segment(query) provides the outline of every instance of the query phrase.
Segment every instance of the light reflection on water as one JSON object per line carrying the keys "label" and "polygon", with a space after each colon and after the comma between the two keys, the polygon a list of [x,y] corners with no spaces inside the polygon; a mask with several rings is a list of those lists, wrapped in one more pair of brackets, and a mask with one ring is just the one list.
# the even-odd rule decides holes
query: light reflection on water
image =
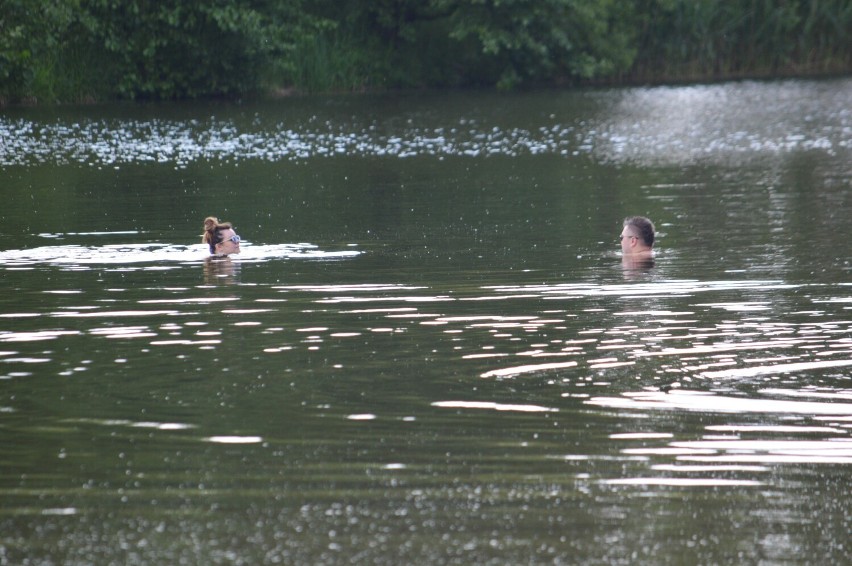
{"label": "light reflection on water", "polygon": [[[663,281],[655,283],[614,285],[572,284],[507,286],[488,286],[432,294],[425,285],[384,284],[254,285],[253,299],[246,299],[237,289],[225,296],[211,296],[204,287],[176,287],[150,290],[165,297],[122,300],[123,289],[106,289],[110,299],[37,311],[5,312],[2,319],[72,321],[77,328],[0,332],[0,342],[8,345],[48,342],[73,337],[142,342],[148,347],[216,347],[227,337],[227,331],[196,320],[205,311],[227,317],[232,328],[254,329],[277,340],[264,340],[256,350],[258,355],[278,355],[302,348],[316,352],[330,348],[349,365],[351,355],[338,345],[373,334],[409,334],[432,342],[443,336],[455,343],[450,358],[472,375],[495,380],[542,379],[560,387],[561,398],[588,397],[587,391],[601,391],[633,373],[649,391],[623,391],[621,397],[592,396],[586,404],[613,408],[645,410],[670,409],[736,413],[849,414],[852,406],[837,402],[839,393],[799,392],[818,397],[821,393],[833,402],[766,400],[757,391],[755,397],[741,398],[688,390],[695,387],[726,390],[734,383],[774,381],[794,384],[809,372],[842,371],[852,364],[850,321],[826,319],[816,304],[826,305],[825,299],[816,299],[789,317],[754,316],[756,303],[770,305],[772,301],[706,302],[706,297],[746,292],[770,294],[808,290],[808,284],[758,281]],[[82,251],[72,248],[74,255],[62,255],[63,262],[76,264],[141,262],[134,250]],[[276,322],[293,301],[305,312],[321,308],[327,325],[286,328]],[[518,410],[535,405],[474,400],[441,400],[431,403],[434,407]],[[10,252],[5,255],[6,267],[55,263],[56,254]],[[653,297],[662,307],[651,311],[599,306],[601,300]],[[50,356],[23,356],[12,350],[1,353],[0,360],[10,366],[51,362]],[[307,257],[323,259],[355,258],[358,252],[309,253]],[[278,248],[264,260],[293,257],[291,247]],[[184,263],[184,251],[148,257],[159,262],[165,257]],[[73,297],[81,291],[52,289],[44,293]],[[718,309],[724,317],[708,325],[709,314]],[[508,302],[516,314],[493,314],[505,310]],[[668,301],[677,301],[676,308],[664,308]],[[16,367],[5,378],[21,375]],[[523,315],[528,305],[536,309]]]}
{"label": "light reflection on water", "polygon": [[[432,112],[365,122],[349,116],[293,116],[274,124],[262,110],[249,120],[230,121],[212,116],[204,119],[90,120],[46,123],[0,117],[0,165],[54,162],[116,167],[126,163],[166,163],[182,168],[196,161],[296,160],[347,155],[405,158],[418,156],[509,157],[528,155],[592,156],[613,162],[636,161],[650,165],[677,164],[781,155],[804,151],[820,151],[834,155],[852,150],[852,114],[848,107],[849,79],[828,82],[825,88],[814,88],[814,84],[791,81],[776,83],[772,99],[765,98],[766,86],[756,83],[641,89],[586,94],[594,106],[607,109],[599,115],[572,117],[564,106],[576,103],[576,95],[569,94],[563,103],[560,94],[530,95],[529,105],[541,106],[543,97],[551,110],[537,127],[514,125],[504,117],[514,114],[498,100],[492,102],[500,111],[494,116],[481,114],[478,106],[469,107],[453,121],[435,126]],[[787,109],[797,107],[795,119],[791,121]]]}
{"label": "light reflection on water", "polygon": [[[695,411],[744,414],[751,413],[763,413],[783,415],[834,415],[847,416],[852,414],[852,404],[835,402],[818,402],[792,401],[764,398],[760,396],[745,398],[717,395],[704,392],[695,392],[674,391],[666,393],[648,392],[625,393],[621,398],[596,397],[591,399],[587,403],[604,407],[665,410],[691,410]],[[796,428],[790,432],[809,432],[805,429]],[[851,365],[852,361],[848,361],[844,365]],[[838,429],[831,432],[844,432]],[[812,369],[818,369],[818,364]]]}
{"label": "light reflection on water", "polygon": [[[199,263],[209,259],[210,254],[207,245],[185,245],[154,243],[141,243],[139,244],[108,244],[96,246],[69,245],[61,246],[46,246],[28,249],[0,251],[0,266],[9,269],[44,264],[60,264],[70,266],[82,266],[95,264],[118,265],[145,263],[181,263],[192,262]],[[357,256],[360,252],[355,250],[325,251],[312,244],[253,245],[249,242],[242,242],[241,254],[232,257],[234,261],[245,262],[259,262],[285,259],[304,258],[323,260],[334,260]],[[165,268],[162,266],[156,266],[149,269]]]}

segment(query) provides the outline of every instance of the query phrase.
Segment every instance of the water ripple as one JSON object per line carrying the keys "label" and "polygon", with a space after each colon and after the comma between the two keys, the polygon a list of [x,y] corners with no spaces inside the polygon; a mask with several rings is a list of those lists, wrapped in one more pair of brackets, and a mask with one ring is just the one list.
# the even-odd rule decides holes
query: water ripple
{"label": "water ripple", "polygon": [[[204,244],[192,245],[184,245],[160,243],[141,243],[92,246],[72,245],[47,246],[25,249],[0,251],[0,267],[15,268],[46,264],[63,265],[69,267],[94,265],[120,265],[150,263],[198,263],[210,258],[208,247]],[[260,262],[278,259],[299,259],[338,260],[357,256],[362,252],[355,250],[327,251],[319,249],[316,245],[304,243],[297,244],[255,245],[245,242],[238,257],[233,255],[233,260],[241,262]],[[169,268],[161,266],[157,269]]]}
{"label": "water ripple", "polygon": [[821,402],[768,399],[764,397],[744,398],[693,391],[647,392],[628,392],[619,397],[594,397],[585,402],[590,405],[613,408],[651,410],[682,410],[721,413],[758,413],[800,415],[852,415],[852,403]]}

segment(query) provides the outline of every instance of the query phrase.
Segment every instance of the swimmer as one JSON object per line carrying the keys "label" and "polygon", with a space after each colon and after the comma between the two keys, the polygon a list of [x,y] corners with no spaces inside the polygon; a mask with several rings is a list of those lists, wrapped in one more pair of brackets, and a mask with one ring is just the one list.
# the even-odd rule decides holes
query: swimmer
{"label": "swimmer", "polygon": [[202,243],[208,243],[211,255],[221,257],[240,253],[240,237],[235,232],[230,222],[220,223],[217,218],[212,216],[205,219],[204,224],[204,233],[202,237]]}
{"label": "swimmer", "polygon": [[653,223],[647,218],[639,216],[625,218],[620,238],[622,253],[622,266],[630,268],[637,268],[652,267],[654,263],[653,246],[655,242],[655,231]]}

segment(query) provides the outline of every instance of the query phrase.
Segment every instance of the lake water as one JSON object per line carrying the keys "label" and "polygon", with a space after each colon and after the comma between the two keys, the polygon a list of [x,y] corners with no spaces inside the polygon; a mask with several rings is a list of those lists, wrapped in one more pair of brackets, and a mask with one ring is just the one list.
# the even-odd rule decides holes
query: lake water
{"label": "lake water", "polygon": [[[852,79],[561,92],[424,94],[302,98],[265,102],[4,109],[0,115],[0,278],[0,564],[792,564],[840,564],[852,560],[852,229]],[[624,216],[651,216],[660,232],[654,268],[623,270],[617,240]],[[244,252],[228,260],[210,260],[199,239],[205,215],[234,221]]]}

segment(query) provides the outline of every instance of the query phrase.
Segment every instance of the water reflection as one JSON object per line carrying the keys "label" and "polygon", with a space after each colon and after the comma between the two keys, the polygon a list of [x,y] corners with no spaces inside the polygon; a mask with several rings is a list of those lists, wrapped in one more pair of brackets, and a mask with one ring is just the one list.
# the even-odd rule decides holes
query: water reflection
{"label": "water reflection", "polygon": [[[570,93],[532,93],[522,106],[544,108],[546,118],[536,127],[510,123],[505,117],[515,114],[499,100],[491,101],[496,114],[483,116],[477,99],[453,106],[460,113],[437,125],[432,111],[379,120],[365,118],[357,100],[339,100],[338,104],[354,106],[350,116],[278,117],[287,107],[260,107],[251,120],[218,119],[214,116],[192,116],[185,119],[41,121],[0,116],[0,163],[5,166],[55,162],[114,167],[127,163],[162,163],[184,168],[197,161],[296,160],[347,155],[407,158],[418,156],[459,156],[471,158],[552,154],[567,157],[586,155],[613,162],[633,161],[649,165],[719,161],[731,162],[757,155],[769,157],[816,150],[833,155],[849,152],[852,117],[848,110],[849,79],[837,79],[819,88],[810,82],[786,81],[772,84],[773,96],[766,96],[767,85],[759,83],[665,87],[586,93],[584,102],[605,109],[601,114],[565,120],[566,107],[575,106],[577,95]],[[793,105],[799,111],[791,124],[788,110]]]}
{"label": "water reflection", "polygon": [[234,284],[238,282],[238,277],[240,269],[240,264],[227,257],[223,258],[209,257],[204,260],[204,281],[209,285]]}
{"label": "water reflection", "polygon": [[621,262],[625,277],[625,279],[635,279],[644,276],[655,266],[656,262],[655,257],[643,258],[632,258],[624,255]]}
{"label": "water reflection", "polygon": [[507,404],[488,402],[460,401],[441,401],[432,403],[432,406],[446,408],[475,409],[482,409],[500,411],[533,412],[555,412],[559,409],[532,405],[523,405]]}
{"label": "water reflection", "polygon": [[[852,415],[852,403],[777,400],[760,396],[746,398],[714,394],[709,392],[674,390],[670,392],[627,392],[621,397],[597,397],[587,400],[587,404],[616,408],[650,409],[657,410],[688,410],[723,413],[774,413],[780,415]],[[852,365],[851,361],[844,365]]]}
{"label": "water reflection", "polygon": [[[715,387],[771,379],[784,381],[811,372],[842,371],[851,365],[852,345],[849,322],[825,318],[822,308],[827,305],[825,286],[792,285],[776,281],[663,281],[616,285],[573,284],[537,285],[487,285],[477,289],[434,290],[422,285],[387,284],[265,285],[251,284],[251,299],[247,299],[240,276],[240,260],[202,259],[206,286],[226,283],[234,289],[228,294],[211,294],[203,287],[166,287],[148,290],[142,297],[128,296],[123,288],[106,288],[106,297],[34,310],[10,310],[2,314],[3,320],[32,324],[36,328],[0,331],[0,342],[11,343],[56,341],[86,335],[110,339],[147,339],[151,346],[176,345],[214,346],[221,343],[221,331],[196,330],[192,321],[202,311],[228,316],[234,326],[274,335],[283,332],[278,318],[299,304],[302,312],[323,312],[323,325],[304,325],[289,330],[313,352],[329,348],[328,338],[339,340],[362,337],[364,333],[405,333],[431,342],[442,336],[454,343],[452,358],[467,364],[469,374],[500,381],[543,376],[557,377],[570,397],[578,387],[597,387],[635,372],[644,384],[664,389],[693,387],[703,382]],[[607,402],[618,406],[700,408],[716,399],[690,395],[644,393],[632,398],[594,398],[598,405]],[[821,293],[789,316],[772,316],[772,300],[714,301],[729,294],[763,296],[782,293],[810,294]],[[258,341],[258,355],[290,351],[293,344]],[[97,321],[147,319],[163,323],[159,331],[153,324],[91,325]],[[73,322],[73,328],[38,328],[38,319]],[[49,289],[44,292],[69,299],[82,293],[73,290]],[[718,403],[746,411],[754,410],[726,397]],[[645,308],[656,302],[653,311],[629,307],[641,299]],[[192,338],[174,337],[192,329]],[[310,252],[310,257],[341,257]],[[21,265],[19,251],[11,265]],[[79,256],[64,261],[83,264]],[[20,358],[6,358],[7,364]]]}

